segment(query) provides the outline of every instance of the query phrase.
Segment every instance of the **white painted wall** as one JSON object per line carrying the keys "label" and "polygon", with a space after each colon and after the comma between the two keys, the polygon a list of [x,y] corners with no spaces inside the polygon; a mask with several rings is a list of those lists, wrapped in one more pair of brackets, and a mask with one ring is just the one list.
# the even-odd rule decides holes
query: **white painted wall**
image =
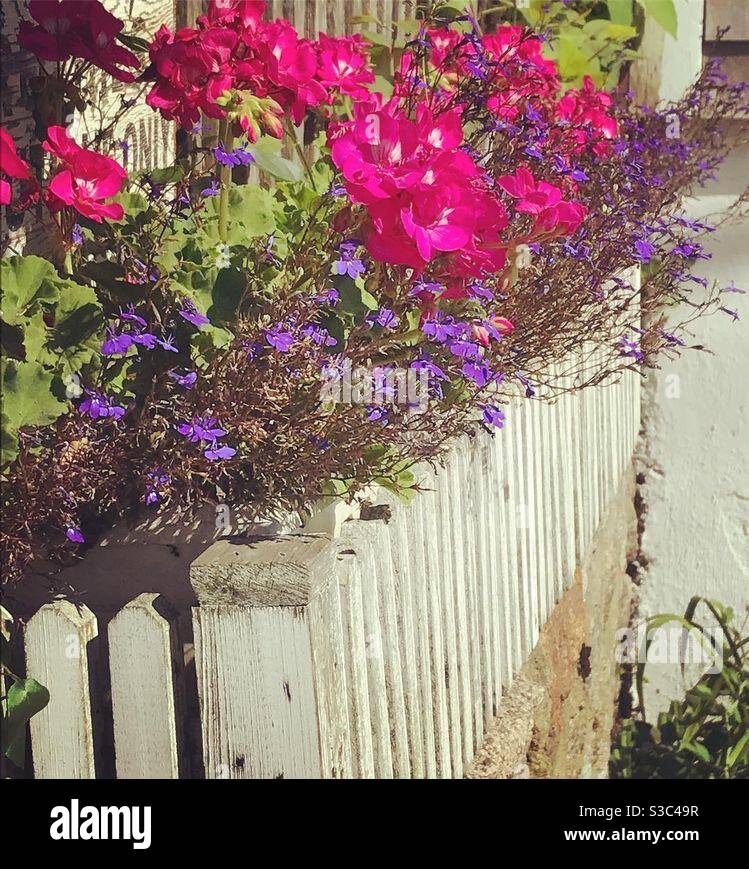
{"label": "white painted wall", "polygon": [[666,100],[674,100],[679,99],[687,87],[699,74],[702,63],[702,37],[704,14],[704,0],[675,0],[678,16],[678,30],[676,39],[666,33],[662,49],[662,71],[659,89],[659,98]]}
{"label": "white painted wall", "polygon": [[[643,435],[640,446],[639,469],[646,479],[641,491],[646,507],[641,551],[647,561],[641,588],[640,617],[663,612],[683,613],[692,595],[705,595],[733,606],[744,618],[749,604],[749,378],[749,296],[725,296],[727,306],[737,308],[744,321],[735,322],[722,313],[696,324],[694,342],[706,345],[715,355],[691,351],[648,377],[643,395]],[[676,98],[694,76],[694,62],[699,66],[702,0],[679,0],[679,39],[664,42],[661,91],[662,98]],[[722,228],[708,238],[706,247],[714,258],[695,271],[725,287],[733,279],[738,287],[749,288],[749,223]],[[707,214],[723,208],[745,187],[749,178],[749,150],[744,150],[728,160],[716,185],[689,205],[690,213]],[[648,665],[648,716],[667,706],[672,697],[683,696],[676,664]]]}

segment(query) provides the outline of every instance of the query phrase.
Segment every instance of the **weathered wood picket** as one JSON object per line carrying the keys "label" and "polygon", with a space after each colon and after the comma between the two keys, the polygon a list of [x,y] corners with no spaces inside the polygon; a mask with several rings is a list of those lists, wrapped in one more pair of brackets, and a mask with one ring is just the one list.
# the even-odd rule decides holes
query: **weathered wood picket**
{"label": "weathered wood picket", "polygon": [[[501,700],[533,648],[547,619],[587,553],[611,498],[628,472],[639,425],[639,375],[627,371],[618,383],[566,394],[552,405],[519,398],[510,404],[505,430],[458,442],[442,469],[421,469],[422,492],[407,506],[385,492],[373,496],[374,505],[338,524],[334,534],[308,533],[217,541],[192,563],[191,580],[199,601],[192,614],[204,774],[209,778],[290,777],[459,777],[471,760]],[[175,614],[159,595],[140,595],[110,620],[107,626],[116,776],[178,778],[187,768],[182,752],[184,666],[187,647],[178,640]],[[38,609],[25,628],[26,672],[51,688],[51,705],[31,721],[34,774],[39,777],[91,777],[96,774],[86,646],[98,631],[94,613],[58,601]]]}

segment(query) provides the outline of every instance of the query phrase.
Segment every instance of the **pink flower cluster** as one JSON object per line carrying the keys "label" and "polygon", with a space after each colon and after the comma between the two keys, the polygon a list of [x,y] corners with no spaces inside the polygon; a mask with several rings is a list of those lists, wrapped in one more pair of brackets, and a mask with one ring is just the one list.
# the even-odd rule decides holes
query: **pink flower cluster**
{"label": "pink flower cluster", "polygon": [[329,130],[329,142],[333,161],[342,173],[351,201],[367,207],[366,244],[373,257],[381,261],[410,266],[419,270],[443,254],[449,254],[453,270],[468,275],[501,269],[504,263],[504,250],[499,243],[499,231],[507,225],[507,215],[497,196],[489,190],[481,172],[469,155],[462,150],[463,132],[460,113],[456,110],[446,112],[436,118],[426,105],[421,105],[413,121],[395,99],[380,108],[362,102],[356,106],[354,121],[332,125]]}
{"label": "pink flower cluster", "polygon": [[569,89],[557,103],[557,118],[569,126],[561,136],[570,153],[579,153],[588,145],[597,156],[603,157],[608,155],[618,131],[617,122],[609,113],[613,103],[611,95],[597,89],[591,78],[585,75],[583,87],[579,90]]}
{"label": "pink flower cluster", "polygon": [[173,33],[165,26],[158,31],[150,47],[151,75],[156,81],[146,101],[168,119],[175,119],[187,129],[199,121],[201,111],[211,118],[224,118],[226,113],[219,99],[232,89],[249,92],[254,98],[271,101],[265,106],[264,125],[269,133],[281,136],[280,125],[272,116],[276,105],[297,124],[301,123],[308,108],[331,102],[339,94],[356,97],[363,95],[375,78],[369,66],[367,45],[360,36],[333,38],[321,35],[319,43],[301,37],[287,20],[263,21],[265,3],[260,0],[212,0],[205,15],[199,17],[196,28],[185,28]]}
{"label": "pink flower cluster", "polygon": [[126,178],[126,173],[122,166],[113,159],[81,147],[71,139],[64,127],[56,126],[48,129],[48,137],[43,146],[46,151],[58,158],[60,167],[47,188],[47,204],[51,212],[56,212],[67,206],[93,221],[100,223],[105,219],[120,220],[124,215],[123,207],[118,203],[107,201],[120,192]]}
{"label": "pink flower cluster", "polygon": [[[488,93],[487,108],[500,119],[514,121],[526,105],[542,106],[548,103],[558,91],[560,86],[557,68],[554,62],[543,57],[541,40],[520,26],[504,25],[493,32],[474,39],[468,39],[457,30],[445,28],[427,30],[422,37],[429,47],[429,65],[440,75],[442,87],[448,91],[456,87],[461,78],[471,77],[482,80]],[[401,60],[399,80],[396,84],[396,92],[402,94],[417,85],[418,73],[413,64],[413,53],[405,52]]]}
{"label": "pink flower cluster", "polygon": [[381,108],[365,102],[357,104],[354,120],[330,126],[329,141],[333,162],[341,172],[351,202],[366,207],[365,239],[368,250],[375,260],[409,266],[420,272],[434,262],[433,274],[447,281],[449,295],[464,295],[463,279],[502,271],[508,247],[528,240],[572,233],[585,217],[585,207],[564,199],[562,189],[534,178],[529,170],[520,167],[515,175],[498,179],[499,188],[509,194],[517,212],[533,216],[532,226],[523,238],[506,239],[502,236],[510,221],[499,191],[464,148],[461,112],[454,108],[437,115],[424,104],[419,106],[412,121],[396,97]]}
{"label": "pink flower cluster", "polygon": [[[455,89],[462,79],[471,78],[481,81],[487,109],[501,121],[514,123],[523,112],[536,112],[549,124],[563,123],[566,134],[551,136],[551,146],[568,154],[578,153],[588,146],[599,156],[610,154],[610,140],[617,135],[617,124],[610,112],[613,102],[610,94],[597,90],[591,79],[586,77],[580,90],[569,90],[559,99],[560,81],[555,61],[543,57],[543,42],[529,30],[513,25],[503,25],[493,32],[470,38],[454,29],[430,29],[423,34],[423,39],[429,47],[428,58],[433,71],[439,74],[441,87],[447,93]],[[418,89],[420,75],[413,62],[413,52],[405,52],[402,59],[395,93],[402,95]]]}
{"label": "pink flower cluster", "polygon": [[99,0],[29,0],[28,9],[36,24],[26,21],[21,22],[18,37],[20,46],[31,52],[44,61],[63,62],[73,58],[80,58],[102,69],[120,81],[133,82],[136,76],[127,69],[137,69],[140,65],[136,56],[116,41],[123,27],[123,22],[107,11]]}

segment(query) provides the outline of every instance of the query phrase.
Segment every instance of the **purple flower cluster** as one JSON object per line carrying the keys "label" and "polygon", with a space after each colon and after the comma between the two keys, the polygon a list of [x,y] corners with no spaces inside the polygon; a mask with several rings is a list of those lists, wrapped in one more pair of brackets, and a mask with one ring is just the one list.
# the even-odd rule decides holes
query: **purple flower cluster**
{"label": "purple flower cluster", "polygon": [[94,420],[105,419],[112,419],[116,421],[122,418],[127,409],[114,403],[112,398],[99,391],[87,389],[85,391],[86,398],[83,399],[78,406],[78,411]]}
{"label": "purple flower cluster", "polygon": [[340,258],[332,263],[333,274],[338,275],[346,275],[352,279],[356,279],[360,275],[366,272],[366,267],[361,259],[356,257],[360,244],[358,240],[347,240],[340,243],[337,249]]}
{"label": "purple flower cluster", "polygon": [[218,146],[213,149],[213,153],[214,157],[219,164],[229,167],[242,166],[246,166],[255,163],[255,159],[248,147],[241,146],[231,150],[226,149],[222,141]]}
{"label": "purple flower cluster", "polygon": [[190,422],[179,423],[176,427],[178,432],[193,443],[207,443],[211,445],[204,452],[204,456],[211,461],[222,460],[232,458],[236,453],[236,449],[219,443],[220,439],[226,436],[227,432],[221,427],[219,421],[213,417],[206,416],[204,417],[196,417]]}

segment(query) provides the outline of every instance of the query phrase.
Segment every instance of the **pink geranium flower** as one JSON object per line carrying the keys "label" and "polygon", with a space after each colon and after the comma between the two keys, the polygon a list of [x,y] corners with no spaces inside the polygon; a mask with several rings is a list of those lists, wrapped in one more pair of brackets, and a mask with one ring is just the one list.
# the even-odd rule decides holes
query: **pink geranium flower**
{"label": "pink geranium flower", "polygon": [[146,100],[149,105],[160,112],[167,120],[177,120],[184,128],[189,128],[199,121],[201,109],[209,118],[224,118],[225,112],[217,103],[218,98],[233,86],[233,79],[229,67],[229,61],[237,40],[237,34],[226,28],[212,27],[204,31],[186,27],[174,33],[163,25],[156,34],[149,50],[156,81]]}
{"label": "pink geranium flower", "polygon": [[618,126],[616,120],[609,112],[613,104],[613,100],[610,94],[598,90],[590,77],[585,75],[583,88],[578,90],[572,89],[568,90],[557,104],[557,117],[570,126],[564,134],[564,140],[570,147],[572,154],[581,151],[586,145],[590,145],[594,153],[599,156],[605,156],[610,153],[612,144],[618,133]]}
{"label": "pink geranium flower", "polygon": [[[18,179],[25,180],[31,177],[29,165],[18,156],[13,140],[9,134],[4,128],[0,128],[0,174],[12,179]],[[10,183],[0,176],[0,205],[10,205],[12,198],[12,192]]]}
{"label": "pink geranium flower", "polygon": [[126,178],[126,173],[123,167],[113,159],[81,147],[69,137],[64,126],[49,127],[47,141],[43,144],[44,149],[58,158],[61,167],[50,183],[47,193],[48,204],[52,211],[57,211],[66,206],[72,207],[82,215],[100,224],[105,219],[120,220],[125,212],[119,203],[105,201],[120,192]]}
{"label": "pink geranium flower", "polygon": [[562,192],[559,188],[544,181],[536,181],[530,171],[524,167],[519,167],[513,175],[505,175],[498,178],[498,185],[518,201],[515,206],[517,211],[536,215],[556,204],[562,199]]}
{"label": "pink geranium flower", "polygon": [[324,85],[316,78],[318,66],[317,51],[314,42],[299,37],[297,31],[287,20],[278,20],[262,24],[257,46],[259,58],[264,66],[264,73],[268,81],[267,92],[263,96],[270,95],[289,112],[295,124],[300,124],[304,118],[307,108],[327,101],[328,95]]}
{"label": "pink geranium flower", "polygon": [[30,0],[27,9],[37,24],[26,21],[20,23],[18,43],[44,61],[64,61],[74,57],[87,60],[119,80],[125,82],[132,82],[135,78],[134,74],[121,67],[136,69],[141,65],[134,54],[115,41],[123,26],[123,22],[107,11],[99,0],[84,2],[80,0]]}
{"label": "pink geranium flower", "polygon": [[483,324],[474,324],[472,328],[474,338],[484,347],[488,346],[492,339],[496,340],[507,334],[509,334],[515,330],[515,325],[507,318],[500,316],[493,316]]}
{"label": "pink geranium flower", "polygon": [[366,97],[369,93],[368,86],[375,82],[375,75],[369,61],[368,45],[359,34],[342,37],[330,37],[320,32],[318,44],[318,64],[317,77],[320,82],[329,92],[341,94],[355,99]]}
{"label": "pink geranium flower", "polygon": [[544,235],[568,236],[579,227],[587,214],[587,210],[582,204],[564,200],[561,189],[544,181],[537,181],[526,167],[519,167],[513,175],[505,175],[497,179],[498,185],[517,201],[515,207],[518,212],[530,214],[535,216],[533,236]]}
{"label": "pink geranium flower", "polygon": [[215,0],[211,0],[205,15],[198,18],[198,24],[202,27],[210,27],[216,25],[224,27],[239,27],[252,31],[257,28],[263,17],[265,10],[265,0]]}

